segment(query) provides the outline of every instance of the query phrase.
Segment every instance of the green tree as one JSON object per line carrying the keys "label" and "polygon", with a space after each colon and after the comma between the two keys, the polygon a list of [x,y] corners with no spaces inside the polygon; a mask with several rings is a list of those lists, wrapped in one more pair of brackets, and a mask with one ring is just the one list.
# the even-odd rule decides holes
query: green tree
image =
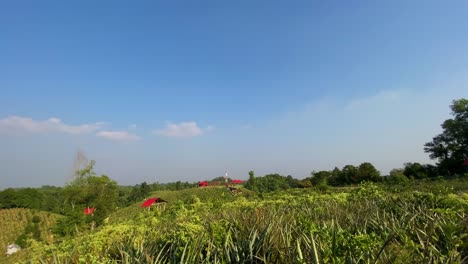
{"label": "green tree", "polygon": [[176,189],[177,190],[181,190],[181,181],[177,181],[175,186],[177,187],[175,187]]}
{"label": "green tree", "polygon": [[245,186],[247,189],[252,190],[256,190],[256,185],[255,172],[252,170],[248,172],[249,176],[249,178]]}
{"label": "green tree", "polygon": [[311,181],[313,185],[326,184],[328,184],[329,179],[332,177],[332,173],[328,171],[320,171],[316,172],[315,171],[311,172]]}
{"label": "green tree", "polygon": [[329,180],[329,185],[335,186],[340,185],[339,180],[340,176],[342,172],[341,171],[338,167],[335,167],[331,172],[331,176]]}
{"label": "green tree", "polygon": [[439,176],[438,167],[430,164],[427,164],[423,165],[423,166],[427,175],[427,177],[432,178],[438,177]]}
{"label": "green tree", "polygon": [[[108,215],[115,209],[118,199],[118,190],[117,183],[105,175],[97,176],[93,169],[94,161],[84,169],[77,172],[76,178],[65,187],[63,192],[65,201],[67,207],[65,211],[66,217],[60,220],[56,229],[57,233],[63,235],[72,235],[76,233],[81,229],[87,226],[86,223],[92,223],[92,226],[101,224]],[[93,215],[83,216],[83,210],[87,207],[94,207],[96,209]]]}
{"label": "green tree", "polygon": [[10,188],[0,192],[0,208],[20,208],[41,209],[43,197],[42,193],[36,189],[32,188],[12,189]]}
{"label": "green tree", "polygon": [[139,185],[135,185],[132,189],[128,197],[128,201],[133,202],[141,200],[147,196],[150,192],[151,191],[151,187],[145,182],[144,182]]}
{"label": "green tree", "polygon": [[420,179],[428,178],[426,177],[429,175],[427,175],[425,167],[419,163],[405,163],[404,171],[404,175],[409,178]]}
{"label": "green tree", "polygon": [[290,175],[287,176],[287,181],[290,188],[297,188],[301,186],[299,180],[294,178]]}
{"label": "green tree", "polygon": [[290,188],[290,185],[291,179],[287,177],[280,175],[276,173],[277,174],[269,174],[262,177],[259,177],[255,178],[255,190],[261,192],[270,192],[280,190],[285,190]]}
{"label": "green tree", "polygon": [[105,175],[99,176],[92,176],[87,178],[86,204],[82,204],[85,206],[94,207],[97,209],[93,215],[94,220],[98,225],[102,223],[105,218],[112,212],[115,210],[118,197],[118,192],[117,183]]}
{"label": "green tree", "polygon": [[404,171],[403,169],[395,169],[391,170],[387,179],[391,184],[400,184],[404,185],[408,183],[409,181],[409,179],[405,176]]}
{"label": "green tree", "polygon": [[345,166],[344,166],[340,174],[338,179],[338,183],[339,185],[348,184],[359,183],[359,173],[358,168],[352,165],[347,165]]}
{"label": "green tree", "polygon": [[363,162],[358,168],[358,172],[359,176],[358,179],[359,183],[363,181],[371,181],[376,182],[381,180],[380,172],[370,163],[368,162]]}
{"label": "green tree", "polygon": [[424,147],[425,152],[429,153],[431,159],[437,160],[438,162],[439,171],[447,176],[453,174],[463,172],[463,160],[468,157],[468,100],[463,98],[458,100],[454,100],[450,106],[453,118],[447,119],[441,125],[444,132],[434,137],[432,141],[425,144]]}
{"label": "green tree", "polygon": [[13,208],[18,207],[16,203],[16,191],[13,189],[11,187],[0,192],[0,208],[3,209]]}

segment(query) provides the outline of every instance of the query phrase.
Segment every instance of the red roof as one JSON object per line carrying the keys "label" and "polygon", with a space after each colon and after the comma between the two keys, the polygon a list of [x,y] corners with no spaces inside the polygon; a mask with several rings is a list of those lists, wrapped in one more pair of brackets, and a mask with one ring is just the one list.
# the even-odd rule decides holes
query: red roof
{"label": "red roof", "polygon": [[89,208],[84,208],[84,214],[87,215],[94,214],[92,213],[96,210],[95,209],[94,207],[91,208],[87,207]]}
{"label": "red roof", "polygon": [[141,207],[148,207],[150,206],[158,200],[158,198],[149,198],[151,199],[147,199],[142,205],[141,203]]}
{"label": "red roof", "polygon": [[208,182],[206,181],[200,181],[199,183],[199,187],[203,187],[208,186]]}
{"label": "red roof", "polygon": [[235,184],[239,184],[243,183],[243,180],[236,179],[231,181],[233,182],[231,183]]}

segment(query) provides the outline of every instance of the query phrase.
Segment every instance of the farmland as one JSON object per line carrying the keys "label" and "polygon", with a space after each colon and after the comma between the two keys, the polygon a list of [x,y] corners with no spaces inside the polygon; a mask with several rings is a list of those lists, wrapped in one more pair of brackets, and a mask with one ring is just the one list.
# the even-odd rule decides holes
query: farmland
{"label": "farmland", "polygon": [[155,207],[148,211],[138,207],[139,203],[121,209],[110,215],[111,221],[97,230],[89,231],[54,244],[32,241],[26,258],[49,263],[75,263],[80,262],[99,263],[252,263],[463,263],[468,258],[468,196],[465,191],[468,185],[468,180],[443,181],[419,183],[418,188],[390,188],[382,184],[366,183],[350,188],[330,188],[325,191],[314,188],[274,192],[261,195],[247,194],[233,195],[223,188],[196,188],[179,191],[169,191],[152,193],[170,201],[164,210]]}
{"label": "farmland", "polygon": [[[47,212],[43,212],[29,209],[18,208],[16,209],[4,209],[0,210],[0,247],[3,251],[9,244],[15,243],[24,244],[26,240],[33,237],[37,240],[42,241],[46,244],[52,243],[54,239],[53,236],[52,229],[59,215]],[[32,223],[34,218],[36,223]],[[4,254],[0,259],[2,260]]]}

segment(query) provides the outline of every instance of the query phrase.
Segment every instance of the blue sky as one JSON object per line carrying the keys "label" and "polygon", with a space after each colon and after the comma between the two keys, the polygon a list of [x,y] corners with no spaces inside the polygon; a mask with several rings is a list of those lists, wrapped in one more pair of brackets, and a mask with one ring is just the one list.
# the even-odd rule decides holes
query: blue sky
{"label": "blue sky", "polygon": [[70,177],[76,151],[80,150],[97,161],[96,172],[107,174],[121,184],[134,184],[142,182],[194,181],[221,176],[227,167],[234,178],[247,178],[247,172],[252,169],[259,175],[276,172],[301,178],[313,171],[369,161],[384,173],[407,162],[431,162],[423,151],[423,144],[440,132],[440,123],[450,115],[448,106],[453,99],[467,97],[468,49],[468,3],[463,1],[279,1],[7,1],[0,4],[0,188],[19,186],[63,185]]}

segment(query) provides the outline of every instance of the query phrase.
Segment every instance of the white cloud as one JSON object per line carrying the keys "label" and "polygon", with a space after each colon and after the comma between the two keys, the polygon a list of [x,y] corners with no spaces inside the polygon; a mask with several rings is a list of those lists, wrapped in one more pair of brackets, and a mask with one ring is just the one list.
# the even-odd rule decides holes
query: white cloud
{"label": "white cloud", "polygon": [[172,123],[168,123],[165,128],[156,130],[153,131],[154,134],[163,135],[163,136],[172,137],[185,138],[199,136],[205,133],[205,132],[213,130],[215,128],[212,126],[210,126],[204,129],[203,129],[198,126],[196,122],[183,122],[178,124]]}
{"label": "white cloud", "polygon": [[96,133],[96,136],[102,137],[110,140],[119,141],[133,141],[141,139],[137,135],[129,133],[126,131],[98,131],[100,132]]}
{"label": "white cloud", "polygon": [[383,104],[392,104],[401,103],[401,101],[411,96],[410,92],[406,90],[383,90],[372,96],[365,97],[352,99],[346,106],[346,110],[356,110],[362,108],[367,108],[378,107]]}
{"label": "white cloud", "polygon": [[72,134],[84,134],[93,132],[97,130],[102,127],[104,123],[83,124],[74,126],[63,123],[60,119],[53,117],[46,120],[34,120],[28,117],[14,116],[10,116],[0,120],[0,133],[16,134],[21,133],[41,133],[58,132]]}

